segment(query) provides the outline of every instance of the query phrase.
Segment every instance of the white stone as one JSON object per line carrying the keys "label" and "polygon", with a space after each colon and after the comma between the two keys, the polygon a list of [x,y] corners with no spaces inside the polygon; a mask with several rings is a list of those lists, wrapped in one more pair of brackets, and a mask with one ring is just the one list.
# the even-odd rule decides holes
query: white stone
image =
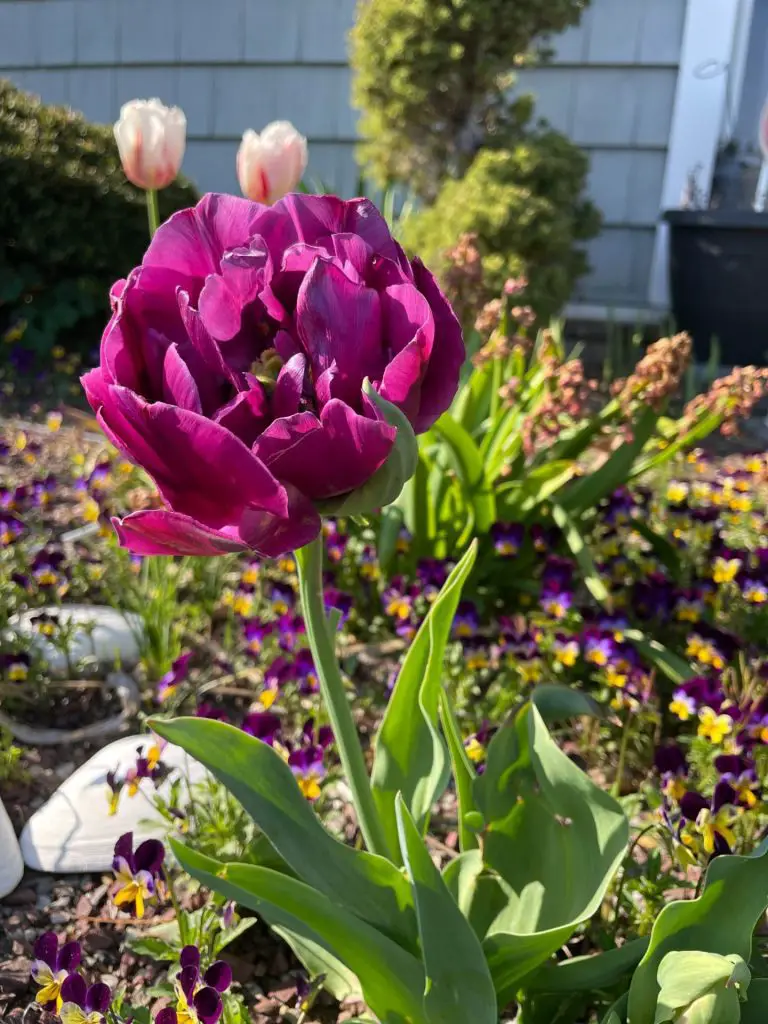
{"label": "white stone", "polygon": [[[113,816],[108,815],[108,796],[107,773],[114,770],[119,780],[135,764],[139,749],[143,754],[154,740],[145,734],[122,738],[107,745],[71,775],[25,825],[20,842],[24,861],[31,869],[58,873],[104,871],[111,869],[115,841],[125,832],[134,831],[136,841],[150,837],[162,838],[168,829],[150,801],[155,788],[150,780],[143,780],[136,795],[130,798],[125,790],[121,793],[117,813]],[[205,779],[206,772],[201,764],[188,756],[180,747],[168,745],[162,752],[162,762],[177,770],[158,787],[159,794],[167,797],[173,779],[181,772],[193,785]],[[187,786],[181,786],[179,800],[187,798]]]}
{"label": "white stone", "polygon": [[0,899],[12,892],[18,885],[24,873],[24,864],[16,835],[1,799],[0,800]]}
{"label": "white stone", "polygon": [[62,651],[36,630],[35,621],[42,613],[57,618],[62,624],[73,623],[89,627],[74,631],[70,644],[70,661],[73,665],[86,658],[95,658],[100,665],[111,667],[118,661],[122,669],[134,667],[140,659],[139,637],[143,634],[144,627],[139,615],[128,612],[124,613],[107,606],[77,604],[59,606],[48,606],[12,616],[8,623],[12,630],[30,639],[34,647],[47,662],[53,673],[67,672],[67,660]]}

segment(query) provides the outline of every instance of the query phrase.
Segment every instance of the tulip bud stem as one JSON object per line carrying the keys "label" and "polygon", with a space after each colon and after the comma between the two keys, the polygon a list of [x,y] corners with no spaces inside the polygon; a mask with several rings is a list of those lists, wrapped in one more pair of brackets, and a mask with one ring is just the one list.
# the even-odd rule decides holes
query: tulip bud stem
{"label": "tulip bud stem", "polygon": [[335,633],[332,629],[324,608],[322,571],[323,561],[323,539],[319,537],[295,553],[299,582],[299,589],[307,634],[319,680],[320,688],[338,748],[343,769],[350,787],[356,812],[365,844],[371,852],[389,857],[388,845],[381,820],[374,802],[365,761],[335,652]]}
{"label": "tulip bud stem", "polygon": [[148,215],[148,219],[150,239],[153,237],[160,225],[160,220],[157,191],[154,189],[148,189],[146,192],[146,200]]}

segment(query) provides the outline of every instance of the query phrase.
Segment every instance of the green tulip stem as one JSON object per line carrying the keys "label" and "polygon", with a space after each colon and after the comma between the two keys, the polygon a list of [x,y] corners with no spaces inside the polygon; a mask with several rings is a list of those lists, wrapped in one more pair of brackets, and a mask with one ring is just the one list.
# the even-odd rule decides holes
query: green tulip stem
{"label": "green tulip stem", "polygon": [[323,556],[323,539],[319,536],[309,544],[295,552],[301,601],[309,643],[319,680],[320,688],[340,755],[341,763],[352,792],[354,805],[366,847],[374,853],[387,857],[387,843],[383,827],[374,802],[364,757],[336,656],[334,638],[324,607],[322,574]]}
{"label": "green tulip stem", "polygon": [[146,200],[148,215],[148,219],[150,239],[153,237],[160,225],[160,220],[157,191],[149,188],[146,192]]}

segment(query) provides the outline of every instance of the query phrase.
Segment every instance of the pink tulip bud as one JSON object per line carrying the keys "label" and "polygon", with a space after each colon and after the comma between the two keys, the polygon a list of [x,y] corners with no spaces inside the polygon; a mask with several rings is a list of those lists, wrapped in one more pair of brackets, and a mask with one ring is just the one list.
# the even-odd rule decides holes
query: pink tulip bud
{"label": "pink tulip bud", "polygon": [[242,192],[250,200],[263,203],[273,204],[298,186],[307,164],[307,140],[287,121],[276,121],[266,126],[260,134],[252,130],[245,131],[237,156],[237,173]]}
{"label": "pink tulip bud", "polygon": [[157,190],[169,186],[177,176],[184,156],[186,137],[186,119],[182,110],[177,107],[167,107],[157,99],[146,100],[134,100],[122,106],[120,118],[113,128],[124,172],[129,181],[146,190]]}

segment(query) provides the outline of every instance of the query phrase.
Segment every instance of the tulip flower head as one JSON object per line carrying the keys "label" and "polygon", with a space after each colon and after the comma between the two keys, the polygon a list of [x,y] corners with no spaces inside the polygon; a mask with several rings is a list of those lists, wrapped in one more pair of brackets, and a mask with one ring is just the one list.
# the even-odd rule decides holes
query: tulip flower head
{"label": "tulip flower head", "polygon": [[79,965],[81,957],[80,945],[76,942],[68,942],[59,947],[57,936],[52,932],[46,932],[38,937],[33,948],[35,958],[31,966],[31,977],[39,989],[34,1000],[47,1011],[58,1012],[63,1005],[62,986],[68,977]]}
{"label": "tulip flower head", "polygon": [[172,1006],[163,1008],[155,1017],[155,1024],[215,1024],[221,1016],[223,1009],[221,996],[229,987],[232,981],[232,970],[224,961],[215,961],[205,972],[201,972],[201,956],[199,948],[190,945],[183,948],[180,954],[180,970],[175,984],[176,1000],[175,1010]]}
{"label": "tulip flower head", "polygon": [[121,107],[120,119],[114,124],[114,133],[124,171],[129,181],[146,191],[167,188],[178,175],[184,155],[186,140],[186,117],[179,107],[167,107],[158,99],[134,100]]}
{"label": "tulip flower head", "polygon": [[260,134],[252,130],[245,131],[237,156],[237,173],[242,193],[250,200],[271,205],[297,188],[307,165],[307,140],[287,121],[275,121],[266,126]]}
{"label": "tulip flower head", "polygon": [[129,832],[120,837],[115,845],[113,865],[113,870],[117,879],[120,884],[113,896],[113,902],[118,906],[134,903],[137,918],[143,917],[146,902],[156,896],[157,884],[162,877],[162,866],[164,855],[163,844],[158,840],[145,840],[133,851],[133,835]]}
{"label": "tulip flower head", "polygon": [[270,207],[225,195],[208,195],[195,208],[180,211],[159,227],[140,266],[111,290],[115,311],[102,339],[100,365],[82,378],[86,393],[104,431],[125,457],[142,466],[155,481],[166,508],[136,512],[114,523],[123,544],[137,554],[213,555],[246,550],[274,558],[312,542],[321,532],[321,516],[369,513],[395,499],[417,464],[416,434],[427,430],[453,401],[465,353],[460,325],[434,279],[419,260],[409,261],[374,205],[367,200],[292,194]]}

